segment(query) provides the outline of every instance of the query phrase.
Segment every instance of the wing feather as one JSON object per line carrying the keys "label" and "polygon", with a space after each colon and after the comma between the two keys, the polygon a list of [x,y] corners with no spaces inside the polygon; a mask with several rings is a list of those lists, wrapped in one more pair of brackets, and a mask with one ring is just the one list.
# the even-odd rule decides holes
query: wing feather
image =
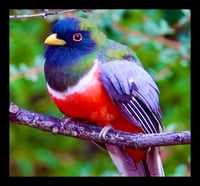
{"label": "wing feather", "polygon": [[151,77],[142,67],[135,63],[125,60],[116,60],[100,64],[100,79],[106,90],[108,94],[116,105],[117,105],[120,110],[130,122],[140,127],[147,133],[155,133],[159,132],[162,127],[161,118],[161,112],[159,104],[159,100],[158,96],[159,92],[158,88],[154,81]]}

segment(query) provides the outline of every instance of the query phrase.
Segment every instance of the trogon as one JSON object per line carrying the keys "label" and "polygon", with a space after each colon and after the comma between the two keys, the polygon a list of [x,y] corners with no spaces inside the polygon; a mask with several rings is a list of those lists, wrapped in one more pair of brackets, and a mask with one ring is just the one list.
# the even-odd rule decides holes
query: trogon
{"label": "trogon", "polygon": [[[49,95],[62,113],[71,118],[87,121],[103,127],[101,134],[105,136],[107,130],[111,127],[117,130],[135,133],[158,133],[162,131],[161,115],[161,111],[159,103],[159,90],[156,84],[150,75],[144,69],[141,63],[132,49],[127,46],[109,39],[106,36],[97,26],[87,19],[76,17],[69,17],[57,21],[53,26],[50,34],[44,42],[46,46],[44,71]],[[121,176],[164,176],[159,147],[152,147],[145,151],[108,144],[104,145]]]}

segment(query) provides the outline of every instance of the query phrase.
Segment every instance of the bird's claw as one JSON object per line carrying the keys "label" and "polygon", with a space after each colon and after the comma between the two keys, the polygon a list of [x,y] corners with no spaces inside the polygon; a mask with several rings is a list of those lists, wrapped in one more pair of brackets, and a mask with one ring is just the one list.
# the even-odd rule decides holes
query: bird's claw
{"label": "bird's claw", "polygon": [[71,120],[72,122],[72,118],[68,117],[69,116],[64,115],[61,119],[64,124],[65,122],[65,124],[70,122]]}
{"label": "bird's claw", "polygon": [[110,125],[108,126],[103,127],[99,134],[100,139],[101,138],[104,138],[105,139],[107,133],[112,127]]}

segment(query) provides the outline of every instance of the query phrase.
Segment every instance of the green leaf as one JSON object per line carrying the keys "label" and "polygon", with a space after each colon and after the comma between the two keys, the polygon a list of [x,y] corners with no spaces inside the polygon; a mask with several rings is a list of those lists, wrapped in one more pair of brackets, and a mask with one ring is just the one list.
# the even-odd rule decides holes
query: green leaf
{"label": "green leaf", "polygon": [[22,175],[23,176],[32,176],[34,173],[33,165],[31,161],[28,159],[24,158],[22,159],[23,158],[17,160],[17,164]]}

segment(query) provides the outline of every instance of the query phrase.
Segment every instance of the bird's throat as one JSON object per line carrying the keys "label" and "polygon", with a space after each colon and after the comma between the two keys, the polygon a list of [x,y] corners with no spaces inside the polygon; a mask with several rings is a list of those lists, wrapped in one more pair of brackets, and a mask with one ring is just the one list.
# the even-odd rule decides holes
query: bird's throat
{"label": "bird's throat", "polygon": [[82,77],[83,77],[89,72],[92,67],[94,63],[95,57],[95,53],[93,54],[87,55],[81,58],[82,59],[74,60],[70,59],[67,61],[56,60],[52,61],[46,61],[44,71],[45,69],[45,77],[49,86],[54,90],[57,91],[62,92],[71,87],[76,85]]}
{"label": "bird's throat", "polygon": [[54,89],[47,83],[47,87],[48,91],[51,95],[57,99],[61,99],[62,100],[66,99],[66,97],[70,95],[78,92],[80,93],[85,90],[90,84],[90,87],[93,82],[95,75],[97,72],[97,66],[98,68],[97,62],[94,62],[94,64],[90,70],[89,70],[87,74],[86,74],[81,78],[79,80],[76,84],[72,86],[68,86],[64,91],[58,91]]}

